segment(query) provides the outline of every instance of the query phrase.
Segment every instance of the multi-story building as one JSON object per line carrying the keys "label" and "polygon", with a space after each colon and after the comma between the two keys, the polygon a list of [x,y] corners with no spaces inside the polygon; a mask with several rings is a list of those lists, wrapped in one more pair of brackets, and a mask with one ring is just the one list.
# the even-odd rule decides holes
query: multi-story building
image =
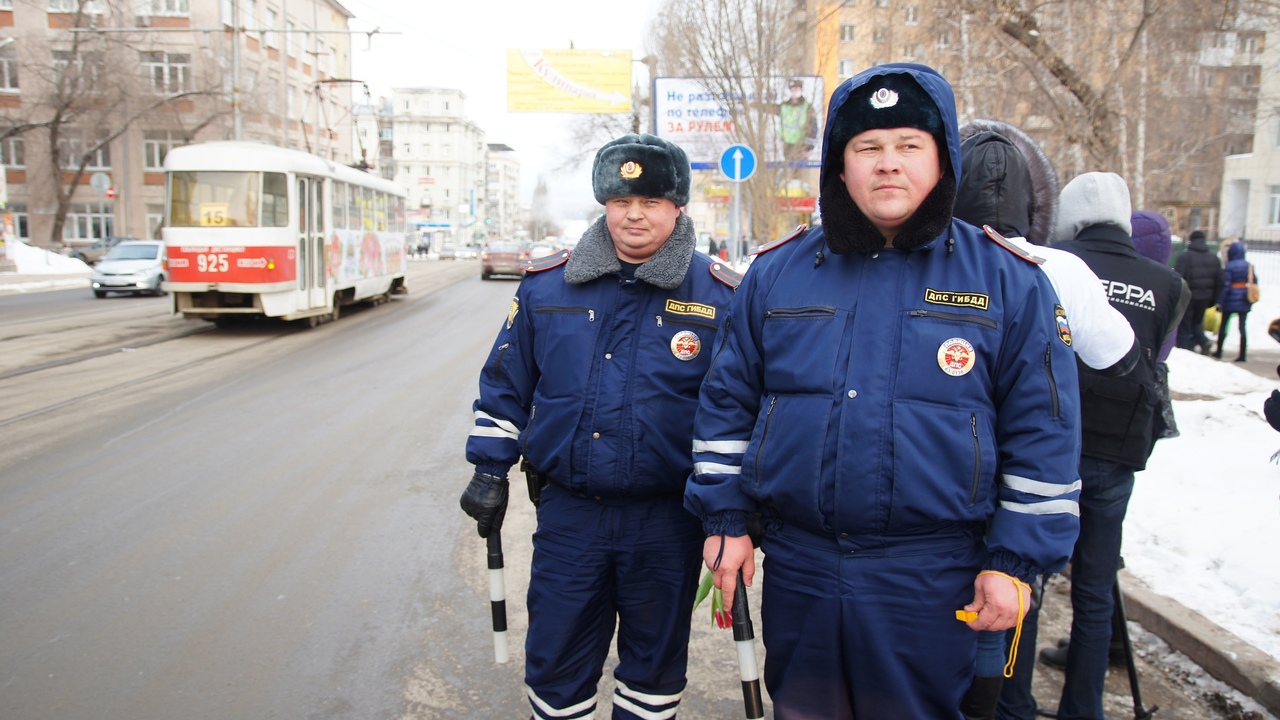
{"label": "multi-story building", "polygon": [[366,103],[358,104],[353,110],[355,126],[353,136],[353,165],[374,173],[387,179],[395,180],[395,167],[393,159],[392,110],[392,101],[387,98],[379,98],[375,104]]}
{"label": "multi-story building", "polygon": [[483,130],[465,115],[465,94],[454,88],[394,88],[392,103],[392,134],[395,180],[407,189],[407,220],[410,228],[417,227],[423,239],[429,240],[435,250],[446,242],[469,244],[485,237],[482,214],[485,204],[486,172],[486,146]]}
{"label": "multi-story building", "polygon": [[487,147],[486,178],[485,229],[489,238],[513,239],[517,230],[524,225],[519,199],[520,181],[520,161],[514,150],[505,144],[490,143]]}
{"label": "multi-story building", "polygon": [[[21,4],[0,0],[0,137],[0,158],[7,174],[9,207],[18,237],[49,247],[112,235],[154,237],[163,218],[164,156],[173,146],[211,140],[241,138],[310,151],[343,164],[352,162],[349,20],[354,16],[335,0],[43,0]],[[49,123],[57,126],[58,145],[50,146]],[[84,173],[75,179],[83,160]]]}
{"label": "multi-story building", "polygon": [[1261,99],[1254,121],[1252,152],[1228,156],[1225,160],[1222,178],[1222,214],[1217,228],[1220,237],[1238,237],[1250,240],[1280,241],[1280,103],[1280,44],[1273,35],[1263,38],[1260,66]]}

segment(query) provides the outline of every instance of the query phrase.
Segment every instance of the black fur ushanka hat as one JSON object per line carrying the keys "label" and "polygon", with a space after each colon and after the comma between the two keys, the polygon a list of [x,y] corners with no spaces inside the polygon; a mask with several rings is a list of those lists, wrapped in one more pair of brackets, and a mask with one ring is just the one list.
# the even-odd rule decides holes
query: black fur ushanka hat
{"label": "black fur ushanka hat", "polygon": [[608,142],[600,148],[595,157],[592,173],[593,188],[595,199],[602,204],[616,197],[633,196],[670,199],[677,207],[687,206],[690,194],[691,170],[687,155],[679,146],[649,134],[628,134]]}

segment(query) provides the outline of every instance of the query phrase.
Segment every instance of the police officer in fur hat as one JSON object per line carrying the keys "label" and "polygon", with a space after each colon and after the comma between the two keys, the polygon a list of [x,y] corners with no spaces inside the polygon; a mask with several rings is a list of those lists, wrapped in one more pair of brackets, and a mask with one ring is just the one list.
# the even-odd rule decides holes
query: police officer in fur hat
{"label": "police officer in fur hat", "polygon": [[594,194],[605,214],[585,232],[572,254],[565,251],[529,263],[480,375],[480,398],[474,402],[475,425],[466,444],[466,459],[477,467],[460,503],[485,537],[499,529],[507,509],[509,469],[522,455],[531,468],[531,497],[539,497],[528,603],[530,622],[526,643],[526,685],[534,717],[552,720],[595,717],[597,683],[617,624],[619,664],[614,670],[613,718],[674,717],[686,680],[687,647],[703,537],[698,520],[681,508],[684,484],[693,469],[690,451],[699,384],[710,366],[727,307],[741,276],[695,249],[694,225],[682,211],[690,194],[690,165],[683,149],[651,135],[626,135],[600,147],[592,171]]}
{"label": "police officer in fur hat", "polygon": [[714,368],[703,384],[694,429],[695,474],[686,491],[686,505],[701,518],[707,536],[703,558],[727,596],[740,568],[749,584],[756,568],[745,519],[762,513],[764,677],[777,718],[888,720],[955,717],[973,672],[977,631],[1014,628],[1028,604],[1030,579],[1065,566],[1077,532],[1078,390],[1069,323],[1036,257],[951,216],[962,164],[952,88],[937,72],[920,64],[885,64],[843,82],[832,95],[822,153],[821,226],[763,248],[732,302]]}

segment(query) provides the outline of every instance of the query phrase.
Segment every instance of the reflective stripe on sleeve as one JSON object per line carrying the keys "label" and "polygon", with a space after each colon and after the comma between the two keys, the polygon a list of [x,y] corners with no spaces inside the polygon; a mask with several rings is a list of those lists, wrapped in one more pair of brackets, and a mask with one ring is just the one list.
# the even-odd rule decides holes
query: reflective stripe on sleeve
{"label": "reflective stripe on sleeve", "polygon": [[694,473],[701,475],[711,474],[732,475],[741,475],[741,466],[720,463],[704,462],[698,462],[694,464]]}
{"label": "reflective stripe on sleeve", "polygon": [[695,453],[700,452],[713,453],[725,455],[734,454],[744,454],[750,441],[742,440],[743,441],[733,440],[713,441],[694,439],[692,448]]}
{"label": "reflective stripe on sleeve", "polygon": [[1000,508],[1013,512],[1032,515],[1065,514],[1079,516],[1079,503],[1073,500],[1054,500],[1033,504],[1005,501],[1001,500]]}
{"label": "reflective stripe on sleeve", "polygon": [[482,411],[476,410],[474,414],[476,421],[486,420],[501,428],[514,436],[518,436],[520,429],[511,422],[490,415]]}
{"label": "reflective stripe on sleeve", "polygon": [[1043,497],[1055,497],[1068,494],[1080,490],[1082,482],[1078,479],[1069,485],[1063,485],[1034,480],[1028,478],[1007,474],[1002,474],[1002,484],[1014,490]]}
{"label": "reflective stripe on sleeve", "polygon": [[512,433],[498,427],[480,426],[475,426],[469,434],[471,437],[487,437],[504,438],[513,440],[517,440],[519,436],[518,433]]}

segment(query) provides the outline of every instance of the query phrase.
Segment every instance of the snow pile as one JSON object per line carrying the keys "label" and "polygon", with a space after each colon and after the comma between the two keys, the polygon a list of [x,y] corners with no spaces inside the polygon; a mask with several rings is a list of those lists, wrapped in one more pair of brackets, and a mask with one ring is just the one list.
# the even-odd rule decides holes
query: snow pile
{"label": "snow pile", "polygon": [[[1126,519],[1123,552],[1128,569],[1155,592],[1178,601],[1280,661],[1280,563],[1274,556],[1280,549],[1280,467],[1269,460],[1280,447],[1280,435],[1267,424],[1262,414],[1263,401],[1280,382],[1250,373],[1229,360],[1221,361],[1176,349],[1168,360],[1177,424],[1182,436],[1158,442],[1145,471],[1139,473]],[[1267,285],[1247,321],[1252,355],[1261,350],[1274,356],[1277,347],[1265,332],[1270,321],[1280,315],[1280,285]],[[1236,357],[1238,337],[1234,321],[1224,349],[1224,358]]]}
{"label": "snow pile", "polygon": [[39,248],[28,245],[24,242],[11,240],[10,245],[11,258],[17,264],[17,274],[89,274],[90,267],[78,259],[64,256]]}

